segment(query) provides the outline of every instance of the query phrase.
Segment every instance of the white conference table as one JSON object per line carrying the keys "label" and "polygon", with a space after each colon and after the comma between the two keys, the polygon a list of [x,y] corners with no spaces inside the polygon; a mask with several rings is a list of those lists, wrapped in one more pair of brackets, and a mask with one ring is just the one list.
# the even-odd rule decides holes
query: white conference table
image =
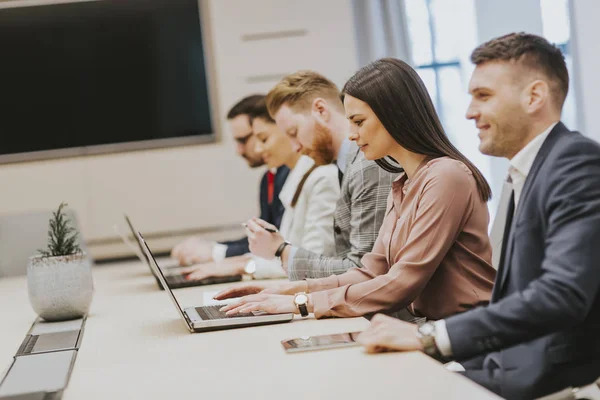
{"label": "white conference table", "polygon": [[[147,267],[137,261],[96,266],[94,270],[95,292],[91,310],[87,320],[83,339],[69,384],[62,399],[159,399],[170,398],[219,399],[410,399],[499,399],[495,395],[461,376],[444,369],[441,364],[418,352],[368,355],[359,347],[290,354],[284,352],[279,341],[295,337],[363,330],[369,322],[362,318],[315,320],[312,316],[283,324],[192,334],[187,330],[166,294],[159,290]],[[25,277],[0,279],[0,373],[6,370],[35,317],[28,300]],[[215,291],[227,285],[215,285],[175,290],[175,294],[184,307],[201,305],[204,291]]]}

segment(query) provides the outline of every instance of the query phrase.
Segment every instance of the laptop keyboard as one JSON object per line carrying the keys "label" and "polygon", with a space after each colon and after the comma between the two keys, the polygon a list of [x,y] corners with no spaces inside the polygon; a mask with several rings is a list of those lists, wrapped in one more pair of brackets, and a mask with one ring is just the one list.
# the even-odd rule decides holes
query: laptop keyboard
{"label": "laptop keyboard", "polygon": [[226,313],[219,310],[224,306],[220,305],[215,305],[211,306],[206,306],[194,308],[203,320],[210,320],[231,318],[244,317],[254,317],[255,315],[251,313],[230,315],[226,315]]}
{"label": "laptop keyboard", "polygon": [[240,281],[242,276],[236,275],[237,276],[216,277],[212,277],[200,280],[187,280],[185,275],[177,275],[168,275],[165,277],[168,285],[172,288],[192,287],[196,286],[212,284],[225,283]]}

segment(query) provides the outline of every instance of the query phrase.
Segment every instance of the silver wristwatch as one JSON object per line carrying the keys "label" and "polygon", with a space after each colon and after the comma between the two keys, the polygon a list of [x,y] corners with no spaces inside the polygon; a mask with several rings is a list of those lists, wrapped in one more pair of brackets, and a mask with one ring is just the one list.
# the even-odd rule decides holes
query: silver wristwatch
{"label": "silver wristwatch", "polygon": [[244,272],[249,275],[253,278],[256,271],[256,264],[254,260],[252,259],[250,259],[246,264],[244,268]]}

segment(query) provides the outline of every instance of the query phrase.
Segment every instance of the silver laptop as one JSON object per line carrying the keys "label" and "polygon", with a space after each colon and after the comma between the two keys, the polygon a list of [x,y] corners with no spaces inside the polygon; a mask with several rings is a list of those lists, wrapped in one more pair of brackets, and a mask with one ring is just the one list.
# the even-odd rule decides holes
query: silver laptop
{"label": "silver laptop", "polygon": [[278,314],[267,314],[261,312],[228,316],[219,310],[224,306],[220,305],[182,308],[175,297],[172,291],[167,284],[165,277],[153,254],[139,231],[137,237],[147,257],[150,261],[151,268],[155,270],[156,275],[168,294],[190,332],[201,332],[263,325],[287,322],[291,321],[294,317],[294,313]]}
{"label": "silver laptop", "polygon": [[[165,277],[169,288],[175,289],[199,286],[231,282],[242,281],[242,275],[237,275],[218,277],[210,277],[202,279],[188,280],[186,274],[176,271],[174,272],[169,272]],[[158,287],[162,290],[164,289],[148,258],[144,253],[144,250],[138,239],[136,242],[138,243],[139,251],[134,250],[140,260],[148,265],[151,272],[155,277]],[[137,237],[137,234],[129,217],[125,213],[124,217],[133,237]],[[178,264],[175,260],[171,260],[172,262],[166,265],[164,264],[160,267],[163,269],[175,269],[180,266]],[[122,239],[128,246],[132,247],[125,235],[119,234]]]}

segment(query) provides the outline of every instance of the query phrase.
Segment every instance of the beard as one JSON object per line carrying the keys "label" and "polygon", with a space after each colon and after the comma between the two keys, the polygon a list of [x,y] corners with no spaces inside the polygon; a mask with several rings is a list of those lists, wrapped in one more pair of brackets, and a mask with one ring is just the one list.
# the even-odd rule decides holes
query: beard
{"label": "beard", "polygon": [[241,156],[244,158],[250,168],[255,168],[260,167],[264,165],[264,162],[262,158],[252,158],[245,155]]}
{"label": "beard", "polygon": [[487,132],[487,136],[481,142],[479,148],[481,153],[491,156],[508,158],[512,158],[519,150],[523,148],[526,141],[529,135],[529,127],[526,121],[517,117],[513,120],[496,126],[493,132]]}
{"label": "beard", "polygon": [[304,154],[307,155],[313,159],[317,165],[324,165],[332,163],[334,158],[333,145],[333,138],[332,131],[327,127],[315,121],[314,130],[314,137],[311,145],[311,149],[305,149]]}

